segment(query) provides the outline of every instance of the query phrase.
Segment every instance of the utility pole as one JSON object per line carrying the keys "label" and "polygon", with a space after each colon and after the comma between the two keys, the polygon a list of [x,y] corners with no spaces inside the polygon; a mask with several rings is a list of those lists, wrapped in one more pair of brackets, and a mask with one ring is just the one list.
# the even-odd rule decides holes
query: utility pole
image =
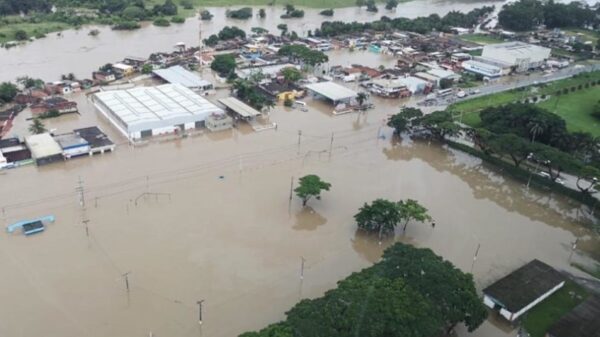
{"label": "utility pole", "polygon": [[79,176],[78,181],[78,187],[77,185],[76,190],[78,193],[80,206],[83,208],[85,207],[85,201],[84,190],[83,181],[81,177],[82,176]]}
{"label": "utility pole", "polygon": [[128,276],[131,272],[129,272],[131,271],[127,272],[121,275],[124,277],[127,293],[128,292],[129,294],[130,289],[129,285]]}
{"label": "utility pole", "polygon": [[574,252],[577,247],[577,245],[579,238],[575,238],[577,239],[572,243],[571,250],[568,260],[569,264],[570,263]]}
{"label": "utility pole", "polygon": [[301,257],[301,262],[300,279],[303,280],[304,278],[304,269],[305,263],[306,261],[304,257]]}
{"label": "utility pole", "polygon": [[476,251],[474,255],[472,264],[470,272],[472,275],[474,267],[478,254],[478,253],[480,249],[480,244],[478,244]]}
{"label": "utility pole", "polygon": [[88,224],[90,220],[89,219],[85,219],[81,221],[85,224],[83,225],[85,225],[86,237],[89,237],[89,231]]}
{"label": "utility pole", "polygon": [[291,179],[290,188],[289,198],[290,204],[293,198],[293,188],[294,182],[294,178],[292,175]]}
{"label": "utility pole", "polygon": [[203,304],[204,300],[199,300],[201,301],[197,301],[198,306],[199,308],[199,312],[198,321],[201,326],[203,322],[202,315],[202,302]]}
{"label": "utility pole", "polygon": [[329,158],[331,159],[332,154],[332,150],[334,139],[334,132],[332,132],[331,137],[329,151]]}
{"label": "utility pole", "polygon": [[296,153],[300,154],[300,150],[301,142],[302,131],[300,130],[298,130],[298,152]]}

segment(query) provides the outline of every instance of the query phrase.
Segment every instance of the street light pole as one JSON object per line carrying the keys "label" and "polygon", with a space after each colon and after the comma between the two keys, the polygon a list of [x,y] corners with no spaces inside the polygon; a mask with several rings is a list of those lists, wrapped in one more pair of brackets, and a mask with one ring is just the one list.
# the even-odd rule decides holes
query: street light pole
{"label": "street light pole", "polygon": [[198,321],[201,326],[203,322],[202,315],[202,302],[203,304],[204,300],[199,300],[201,301],[197,301],[197,302],[199,309],[199,316]]}

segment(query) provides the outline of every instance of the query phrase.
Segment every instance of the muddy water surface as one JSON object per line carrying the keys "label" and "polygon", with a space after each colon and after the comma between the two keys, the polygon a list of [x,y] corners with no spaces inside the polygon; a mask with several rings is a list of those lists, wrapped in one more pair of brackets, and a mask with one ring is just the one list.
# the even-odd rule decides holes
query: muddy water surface
{"label": "muddy water surface", "polygon": [[[586,227],[589,221],[586,209],[560,196],[530,190],[482,164],[478,159],[432,144],[393,139],[390,128],[382,127],[384,117],[398,110],[400,102],[375,99],[376,109],[364,113],[332,117],[329,105],[308,99],[309,112],[278,107],[270,113],[269,121],[278,123],[278,129],[255,133],[246,126],[215,134],[193,134],[184,139],[156,139],[144,146],[130,147],[91,106],[84,95],[76,95],[82,114],[65,116],[47,122],[58,134],[80,126],[99,125],[119,144],[116,152],[42,167],[22,167],[0,175],[2,224],[53,213],[58,220],[43,233],[33,236],[0,234],[0,336],[148,336],[235,336],[244,331],[258,328],[284,318],[284,312],[301,298],[319,296],[342,278],[377,261],[383,249],[395,240],[431,248],[466,272],[473,271],[479,290],[534,257],[561,269],[571,270],[568,262],[570,243],[577,237],[582,239],[581,250],[573,258],[584,262],[600,254],[600,241]],[[433,230],[429,224],[410,223],[407,231],[381,244],[357,232],[352,216],[363,203],[379,197],[393,199],[414,198],[425,204],[438,224]],[[334,186],[320,201],[314,200],[303,210],[298,199],[289,200],[291,179],[310,173],[318,174]],[[491,319],[472,335],[460,329],[459,336],[514,336],[510,328]],[[76,189],[80,176],[85,190],[85,209],[80,208]],[[27,111],[19,116],[14,132],[25,134]],[[196,301],[204,299],[204,325],[198,326]],[[304,279],[300,279],[301,256],[306,259]],[[478,245],[482,245],[475,264],[472,259]],[[128,273],[129,293],[122,275]]]}

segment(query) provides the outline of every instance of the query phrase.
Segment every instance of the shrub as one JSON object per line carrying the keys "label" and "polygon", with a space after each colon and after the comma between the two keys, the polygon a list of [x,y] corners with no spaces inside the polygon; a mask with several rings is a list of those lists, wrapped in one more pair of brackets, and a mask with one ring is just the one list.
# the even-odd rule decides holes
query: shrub
{"label": "shrub", "polygon": [[318,14],[325,16],[329,16],[330,17],[334,15],[334,10],[332,9],[327,9],[322,11]]}
{"label": "shrub", "polygon": [[284,106],[288,107],[292,107],[293,105],[293,100],[288,97],[286,97],[283,103],[284,103]]}
{"label": "shrub", "polygon": [[181,6],[185,9],[193,9],[193,4],[192,0],[181,0],[180,3]]}
{"label": "shrub", "polygon": [[155,26],[164,27],[170,26],[170,23],[167,19],[163,18],[157,18],[159,19],[155,19],[153,23]]}
{"label": "shrub", "polygon": [[185,18],[184,18],[180,16],[175,16],[171,18],[171,22],[174,23],[180,24],[185,22]]}
{"label": "shrub", "polygon": [[117,23],[111,28],[114,30],[133,30],[138,29],[141,27],[139,23],[134,21],[122,21]]}
{"label": "shrub", "polygon": [[15,30],[14,37],[15,39],[21,41],[26,40],[28,39],[28,35],[26,31],[22,30],[17,30],[16,32]]}

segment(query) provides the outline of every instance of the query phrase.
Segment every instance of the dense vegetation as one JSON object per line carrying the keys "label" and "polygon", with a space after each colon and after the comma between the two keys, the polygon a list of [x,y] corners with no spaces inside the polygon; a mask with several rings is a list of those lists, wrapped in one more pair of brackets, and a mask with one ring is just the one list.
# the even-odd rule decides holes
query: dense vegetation
{"label": "dense vegetation", "polygon": [[572,2],[568,4],[553,1],[543,2],[539,0],[521,0],[505,5],[499,13],[498,19],[500,24],[506,29],[517,31],[524,31],[531,30],[542,24],[546,25],[549,28],[578,27],[584,28],[590,26],[597,27],[600,23],[598,17],[600,9],[594,9],[581,2]]}
{"label": "dense vegetation", "polygon": [[464,273],[428,249],[419,249],[402,243],[398,243],[386,250],[381,261],[373,266],[351,275],[338,283],[337,288],[328,291],[320,298],[302,300],[286,313],[287,320],[272,325],[258,332],[243,333],[240,337],[315,337],[319,336],[338,337],[356,336],[369,337],[429,337],[443,334],[461,322],[465,324],[470,332],[474,330],[486,319],[487,312],[476,292],[472,276]]}
{"label": "dense vegetation", "polygon": [[241,19],[243,20],[251,18],[253,14],[253,11],[251,7],[246,7],[236,10],[227,10],[225,15],[229,18],[237,19]]}
{"label": "dense vegetation", "polygon": [[286,56],[293,60],[298,61],[304,64],[312,66],[318,65],[324,63],[328,61],[328,56],[323,53],[324,52],[314,50],[302,45],[286,45],[279,49],[278,54],[282,56]]}
{"label": "dense vegetation", "polygon": [[391,19],[385,16],[376,21],[364,23],[357,22],[327,21],[322,23],[320,29],[315,30],[314,35],[319,36],[336,36],[346,34],[359,33],[367,30],[384,31],[388,31],[393,29],[423,33],[427,33],[433,31],[449,31],[451,27],[460,27],[471,28],[477,24],[482,17],[492,11],[494,7],[486,6],[466,13],[455,11],[450,12],[443,17],[433,14],[427,17],[419,17],[414,19],[404,18],[397,18]]}
{"label": "dense vegetation", "polygon": [[219,41],[223,41],[230,40],[237,38],[242,38],[242,39],[246,37],[246,33],[238,27],[234,26],[226,26],[217,34],[213,34],[203,41],[207,46],[213,46],[217,45]]}

